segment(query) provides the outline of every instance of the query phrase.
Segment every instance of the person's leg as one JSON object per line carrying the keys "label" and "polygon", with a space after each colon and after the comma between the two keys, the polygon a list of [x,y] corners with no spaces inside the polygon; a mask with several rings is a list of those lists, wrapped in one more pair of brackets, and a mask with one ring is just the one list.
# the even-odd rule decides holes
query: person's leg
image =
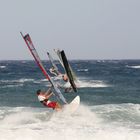
{"label": "person's leg", "polygon": [[52,108],[56,110],[60,110],[62,108],[60,104],[57,102],[50,102],[47,106],[50,108]]}
{"label": "person's leg", "polygon": [[55,108],[58,109],[62,109],[62,107],[57,101],[56,106]]}

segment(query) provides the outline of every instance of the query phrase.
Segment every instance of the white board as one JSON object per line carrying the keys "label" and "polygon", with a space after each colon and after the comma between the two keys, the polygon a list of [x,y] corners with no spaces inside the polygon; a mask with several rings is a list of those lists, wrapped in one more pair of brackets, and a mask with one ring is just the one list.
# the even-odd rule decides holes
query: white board
{"label": "white board", "polygon": [[77,110],[80,104],[80,96],[76,96],[69,104],[65,105],[64,106],[62,110],[64,113],[72,114],[73,113]]}

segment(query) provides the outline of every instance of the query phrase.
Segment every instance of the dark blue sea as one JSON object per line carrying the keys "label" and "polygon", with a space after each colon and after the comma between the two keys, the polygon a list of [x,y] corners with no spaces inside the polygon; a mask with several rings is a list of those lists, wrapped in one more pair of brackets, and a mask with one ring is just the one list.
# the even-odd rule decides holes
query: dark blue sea
{"label": "dark blue sea", "polygon": [[[71,60],[70,64],[77,77],[78,81],[77,83],[78,89],[78,93],[64,93],[64,88],[61,88],[62,93],[69,103],[76,95],[80,95],[81,102],[77,111],[71,115],[55,112],[53,110],[46,108],[39,103],[35,92],[39,89],[46,90],[50,84],[46,79],[34,61],[21,60],[19,61],[0,61],[0,140],[7,140],[11,139],[16,140],[42,140],[46,139],[69,140],[140,140],[140,60]],[[42,61],[47,71],[51,66],[50,62],[46,61]],[[64,71],[58,61],[55,61],[59,69],[63,74]],[[53,80],[57,83],[65,84],[53,76]],[[56,98],[52,96],[52,100],[56,100]]]}

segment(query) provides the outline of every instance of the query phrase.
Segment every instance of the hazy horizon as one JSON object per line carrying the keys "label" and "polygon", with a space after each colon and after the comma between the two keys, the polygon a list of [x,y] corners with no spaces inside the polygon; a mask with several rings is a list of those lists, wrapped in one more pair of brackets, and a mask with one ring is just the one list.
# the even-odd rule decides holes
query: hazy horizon
{"label": "hazy horizon", "polygon": [[140,20],[139,16],[140,10],[140,0],[106,0],[108,1],[102,0],[90,0],[86,1],[82,0],[75,0],[67,1],[63,0],[57,1],[48,1],[44,0],[40,1],[27,0],[21,1],[15,0],[11,1],[5,0],[6,1],[1,1],[0,10],[1,25],[0,28],[0,60],[33,60],[33,59],[25,43],[20,34],[20,30],[24,34],[29,33],[31,37],[35,47],[39,55],[42,60],[48,60],[46,53],[48,50],[54,58],[57,59],[57,57],[53,51],[54,48],[64,49],[68,59],[71,60],[109,60],[140,59],[140,41],[139,37],[140,31]]}
{"label": "hazy horizon", "polygon": [[[138,60],[139,62],[140,59],[70,59],[68,58],[69,61],[134,61],[132,60],[137,61]],[[9,59],[4,60],[0,60],[0,62],[5,61],[34,61],[34,58],[30,58],[32,59],[11,59],[7,60]],[[41,61],[49,61],[49,62],[51,61],[47,58],[48,59],[41,59]],[[55,61],[60,61],[57,59],[57,58],[53,60]]]}

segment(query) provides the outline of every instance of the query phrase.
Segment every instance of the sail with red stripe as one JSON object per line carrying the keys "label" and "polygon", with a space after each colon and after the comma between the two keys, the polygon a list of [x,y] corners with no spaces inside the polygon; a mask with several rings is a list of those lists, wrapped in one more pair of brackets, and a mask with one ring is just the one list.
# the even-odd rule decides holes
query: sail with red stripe
{"label": "sail with red stripe", "polygon": [[44,67],[38,54],[35,48],[29,35],[30,34],[26,34],[25,36],[21,33],[22,36],[26,44],[34,58],[37,64],[43,73],[46,78],[47,79],[48,79],[55,91],[54,94],[65,104],[67,104],[67,101],[66,100],[59,89],[51,78],[48,74]]}

